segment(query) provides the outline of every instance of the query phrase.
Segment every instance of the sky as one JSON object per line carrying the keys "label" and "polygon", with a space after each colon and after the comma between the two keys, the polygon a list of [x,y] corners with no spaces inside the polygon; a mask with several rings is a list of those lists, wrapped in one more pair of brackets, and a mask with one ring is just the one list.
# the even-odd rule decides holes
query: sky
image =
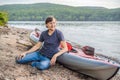
{"label": "sky", "polygon": [[60,4],[72,6],[92,6],[103,7],[111,9],[112,8],[120,8],[120,0],[0,0],[0,5],[13,4],[25,4],[40,3],[51,3]]}

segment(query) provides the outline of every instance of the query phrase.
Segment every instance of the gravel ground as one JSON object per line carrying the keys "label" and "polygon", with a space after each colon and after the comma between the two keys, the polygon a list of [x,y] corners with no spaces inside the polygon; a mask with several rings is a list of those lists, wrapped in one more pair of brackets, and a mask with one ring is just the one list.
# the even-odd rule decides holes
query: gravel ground
{"label": "gravel ground", "polygon": [[[30,41],[29,40],[29,33],[32,31],[28,30],[15,28],[9,28],[8,34],[1,34],[0,37],[0,80],[96,80],[92,78],[87,76],[70,70],[57,63],[56,64],[56,65],[47,70],[42,71],[35,69],[37,68],[33,68],[29,65],[25,65],[17,64],[15,62],[15,56],[27,50],[29,48],[25,46],[27,45],[23,45],[19,44],[20,41],[24,42],[26,44],[31,45]],[[116,76],[111,79],[112,80],[120,80],[120,75],[117,74]]]}

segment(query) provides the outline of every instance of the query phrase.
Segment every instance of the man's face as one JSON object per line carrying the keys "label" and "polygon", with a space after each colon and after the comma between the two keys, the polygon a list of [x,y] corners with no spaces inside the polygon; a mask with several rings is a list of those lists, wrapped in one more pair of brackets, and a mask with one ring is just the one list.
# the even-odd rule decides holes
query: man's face
{"label": "man's face", "polygon": [[56,20],[54,18],[52,21],[47,23],[46,25],[48,29],[49,30],[53,30],[51,31],[55,30],[56,24]]}

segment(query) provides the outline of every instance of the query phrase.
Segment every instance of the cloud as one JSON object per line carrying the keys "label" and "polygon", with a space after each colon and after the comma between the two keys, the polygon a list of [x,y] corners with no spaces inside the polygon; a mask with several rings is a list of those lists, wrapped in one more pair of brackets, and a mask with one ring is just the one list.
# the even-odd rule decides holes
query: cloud
{"label": "cloud", "polygon": [[120,0],[2,0],[0,1],[1,5],[8,4],[24,4],[39,3],[44,3],[42,2],[47,3],[52,3],[61,4],[73,6],[97,6],[109,8],[115,8],[119,7],[120,9]]}

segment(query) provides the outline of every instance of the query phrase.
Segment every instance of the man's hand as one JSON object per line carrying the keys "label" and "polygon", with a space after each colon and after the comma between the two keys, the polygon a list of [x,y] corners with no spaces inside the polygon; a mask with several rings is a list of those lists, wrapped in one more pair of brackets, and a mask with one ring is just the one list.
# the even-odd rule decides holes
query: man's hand
{"label": "man's hand", "polygon": [[17,57],[18,60],[23,58],[24,56],[25,58],[26,52],[25,52],[21,54]]}
{"label": "man's hand", "polygon": [[57,57],[58,56],[54,55],[51,60],[50,62],[51,66],[55,65]]}

